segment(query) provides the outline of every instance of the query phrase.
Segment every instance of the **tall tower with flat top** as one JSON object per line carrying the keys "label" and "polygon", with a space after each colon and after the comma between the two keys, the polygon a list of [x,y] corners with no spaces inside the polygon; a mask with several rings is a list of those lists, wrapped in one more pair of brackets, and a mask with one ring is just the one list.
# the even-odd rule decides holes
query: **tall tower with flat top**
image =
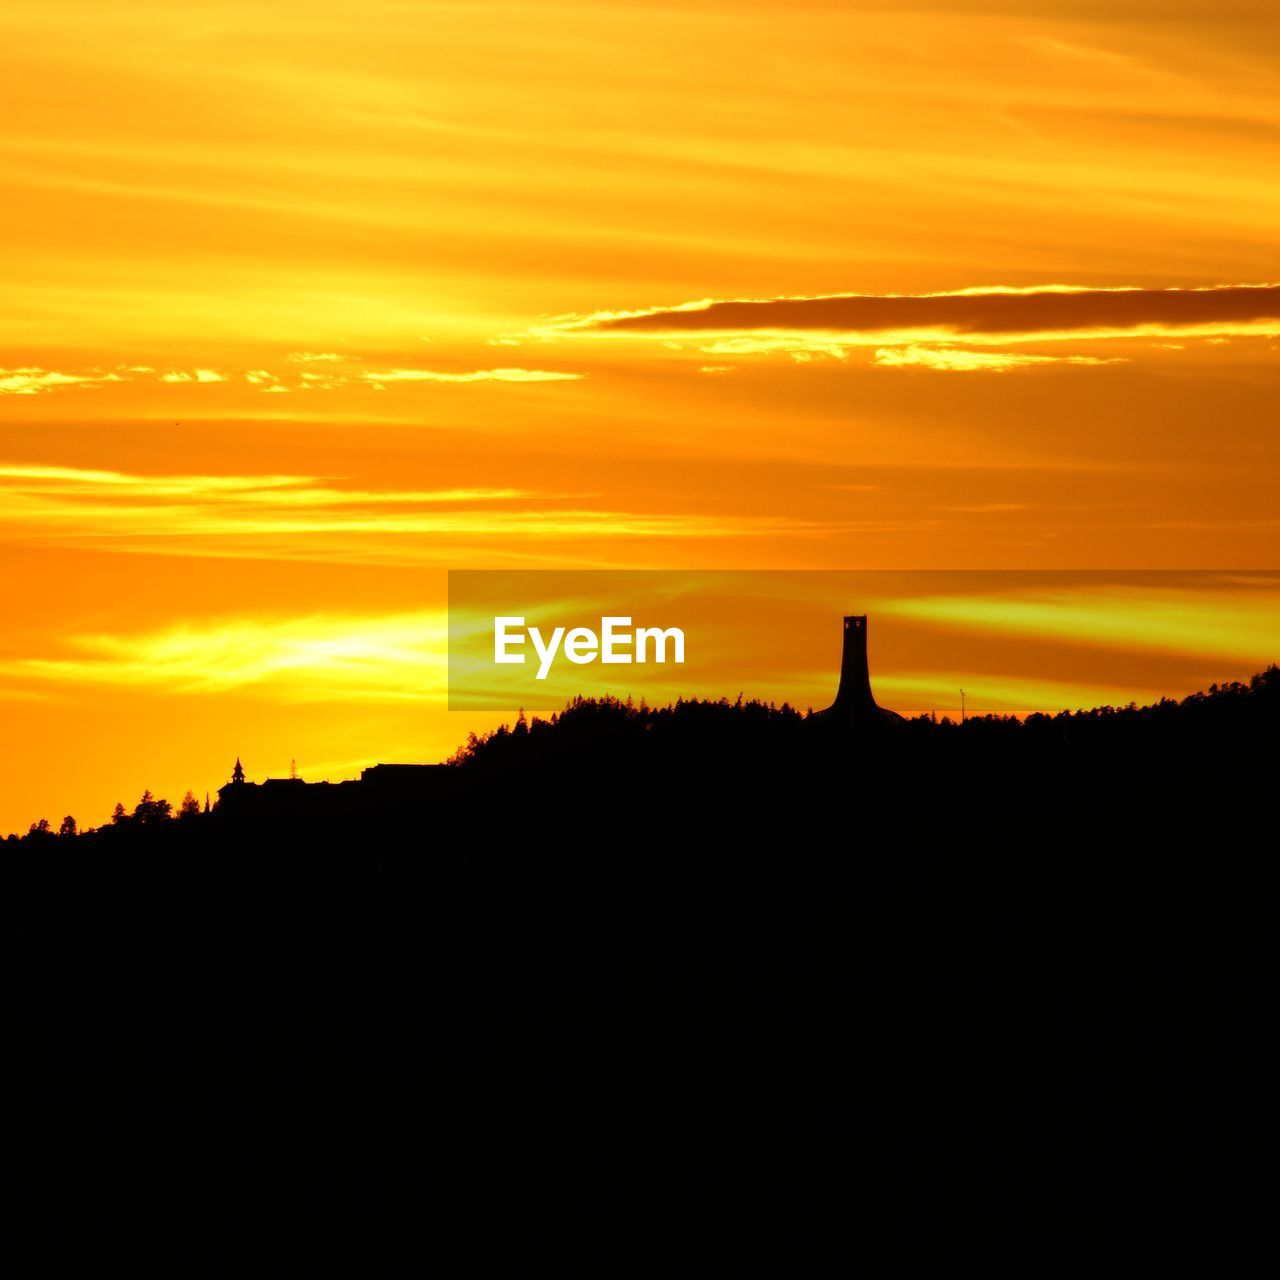
{"label": "tall tower with flat top", "polygon": [[867,642],[868,626],[868,615],[851,615],[843,617],[843,644],[839,684],[835,700],[824,714],[849,723],[877,722],[899,718],[897,714],[882,708],[876,703],[870,686]]}

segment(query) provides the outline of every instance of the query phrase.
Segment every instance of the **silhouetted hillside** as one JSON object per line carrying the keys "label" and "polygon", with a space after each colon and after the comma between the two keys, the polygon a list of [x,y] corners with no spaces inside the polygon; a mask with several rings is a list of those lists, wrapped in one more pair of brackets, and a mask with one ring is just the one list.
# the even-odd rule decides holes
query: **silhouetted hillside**
{"label": "silhouetted hillside", "polygon": [[944,763],[977,767],[1003,757],[1050,759],[1083,751],[1118,753],[1144,752],[1159,757],[1190,752],[1209,760],[1223,750],[1240,754],[1274,747],[1280,734],[1280,668],[1273,666],[1244,683],[1217,685],[1179,701],[1165,699],[1151,706],[1103,707],[1051,715],[970,717],[963,723],[924,717],[851,727],[783,706],[747,701],[680,700],[672,706],[654,708],[611,699],[575,699],[562,713],[471,737],[455,758],[461,767],[501,773],[514,769],[624,758],[633,763],[694,756],[708,765],[723,757],[765,758],[793,767],[797,759],[819,768],[834,755],[863,754],[908,766]]}
{"label": "silhouetted hillside", "polygon": [[295,835],[317,827],[322,837],[398,839],[425,825],[437,831],[471,822],[479,805],[508,803],[516,796],[535,806],[577,784],[581,793],[571,801],[581,812],[601,803],[628,806],[644,799],[636,790],[659,785],[670,799],[696,800],[701,808],[727,805],[749,781],[761,805],[771,804],[770,789],[784,786],[791,797],[852,791],[873,782],[879,794],[937,793],[984,776],[1020,780],[1043,798],[1065,787],[1079,804],[1120,803],[1125,796],[1079,794],[1082,775],[1122,767],[1134,799],[1173,776],[1241,782],[1274,767],[1280,735],[1280,668],[1273,666],[1244,683],[1217,685],[1178,701],[1016,717],[983,715],[958,723],[946,718],[885,719],[854,725],[757,701],[684,699],[659,708],[608,698],[576,698],[561,712],[470,737],[446,767],[378,766],[360,783],[307,785],[294,779],[269,782],[266,787],[223,788],[223,798],[208,814],[189,792],[177,809],[147,791],[131,812],[119,804],[110,825],[83,834],[70,814],[57,825],[41,818],[24,837],[9,836],[8,843],[53,850],[81,842],[115,848],[239,840],[258,827]]}
{"label": "silhouetted hillside", "polygon": [[10,1018],[12,1209],[46,1275],[577,1277],[1130,1277],[1177,1266],[1213,1274],[1247,1272],[1269,1243],[1275,1036],[1271,1002],[1275,886],[1265,828],[1275,773],[1278,674],[1274,667],[1250,682],[1154,707],[949,725],[920,719],[849,733],[821,718],[755,704],[684,702],[661,710],[579,699],[551,722],[522,724],[468,743],[453,766],[318,794],[326,800],[171,812],[154,796],[89,836],[39,832],[6,846],[3,899],[16,970]]}

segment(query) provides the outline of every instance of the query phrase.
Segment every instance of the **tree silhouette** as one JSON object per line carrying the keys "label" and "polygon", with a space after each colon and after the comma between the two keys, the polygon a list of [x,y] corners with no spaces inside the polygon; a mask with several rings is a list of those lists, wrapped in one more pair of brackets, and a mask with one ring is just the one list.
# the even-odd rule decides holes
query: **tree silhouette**
{"label": "tree silhouette", "polygon": [[164,821],[170,817],[172,805],[167,800],[155,798],[148,788],[143,794],[135,808],[132,815],[133,820],[141,825],[153,824]]}

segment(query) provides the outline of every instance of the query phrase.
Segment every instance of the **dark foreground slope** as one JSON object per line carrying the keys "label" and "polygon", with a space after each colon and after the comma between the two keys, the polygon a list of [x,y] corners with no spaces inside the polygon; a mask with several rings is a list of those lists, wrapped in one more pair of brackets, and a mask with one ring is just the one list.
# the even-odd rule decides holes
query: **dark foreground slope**
{"label": "dark foreground slope", "polygon": [[120,828],[80,841],[25,842],[9,854],[6,933],[15,941],[13,1203],[44,1260],[35,1274],[564,1276],[1135,1275],[1178,1262],[1231,1273],[1268,1240],[1274,1043],[1270,787],[1275,747],[1274,675],[1250,690],[1195,706],[1162,733],[1047,723],[1041,745],[1006,724],[849,737],[764,709],[692,710],[685,725],[590,705],[546,728],[478,744],[427,803],[238,825],[221,817]]}

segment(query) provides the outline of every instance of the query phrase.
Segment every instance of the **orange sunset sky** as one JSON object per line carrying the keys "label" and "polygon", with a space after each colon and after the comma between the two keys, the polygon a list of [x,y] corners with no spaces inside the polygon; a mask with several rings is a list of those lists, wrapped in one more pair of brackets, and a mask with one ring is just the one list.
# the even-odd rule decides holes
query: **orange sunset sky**
{"label": "orange sunset sky", "polygon": [[[865,4],[762,0],[619,3],[29,3],[0,0],[0,218],[6,262],[0,319],[0,715],[0,833],[70,812],[92,825],[148,787],[172,799],[219,786],[239,753],[251,776],[349,777],[374,760],[436,760],[500,717],[445,709],[447,568],[1021,570],[1017,578],[881,579],[872,603],[890,625],[872,634],[877,693],[895,709],[953,711],[963,684],[980,710],[1021,711],[1181,694],[1277,660],[1280,465],[1280,16],[1274,4],[1053,0]],[[1177,570],[1141,581],[1065,576],[1037,585],[1034,570]],[[812,696],[805,677],[761,679],[764,696]]]}

